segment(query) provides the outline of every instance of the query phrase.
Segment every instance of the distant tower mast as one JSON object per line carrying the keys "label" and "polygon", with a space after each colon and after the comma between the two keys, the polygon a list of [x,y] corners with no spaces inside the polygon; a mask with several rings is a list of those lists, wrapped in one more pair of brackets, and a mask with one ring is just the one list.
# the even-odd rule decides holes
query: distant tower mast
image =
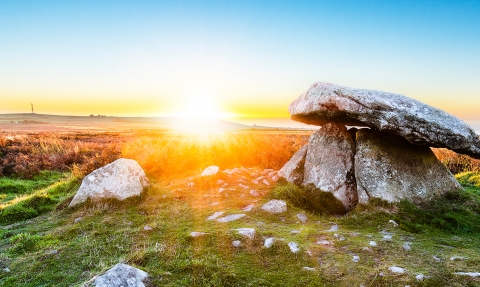
{"label": "distant tower mast", "polygon": [[31,105],[32,115],[34,112],[33,103],[31,103]]}

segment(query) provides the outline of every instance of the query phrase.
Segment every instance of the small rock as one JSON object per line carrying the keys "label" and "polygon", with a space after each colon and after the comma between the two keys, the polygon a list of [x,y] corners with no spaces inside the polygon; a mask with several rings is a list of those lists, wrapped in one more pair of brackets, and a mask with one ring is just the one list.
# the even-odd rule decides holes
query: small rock
{"label": "small rock", "polygon": [[275,239],[272,237],[265,239],[264,246],[266,248],[270,248],[273,244]]}
{"label": "small rock", "polygon": [[186,185],[189,187],[192,187],[196,184],[194,182],[190,182]]}
{"label": "small rock", "polygon": [[355,254],[352,258],[352,261],[356,263],[360,261],[360,257],[356,255]]}
{"label": "small rock", "polygon": [[454,261],[463,261],[467,258],[458,256],[454,256],[449,258],[451,259],[449,260]]}
{"label": "small rock", "polygon": [[252,184],[253,182],[256,186],[257,184],[258,186],[259,182],[258,180],[252,180]]}
{"label": "small rock", "polygon": [[363,247],[362,250],[364,251],[373,252],[373,250],[367,247]]}
{"label": "small rock", "polygon": [[114,266],[104,274],[96,278],[93,285],[97,287],[109,287],[132,286],[141,287],[145,286],[143,282],[148,276],[148,273],[144,272],[144,271],[122,263],[119,263]]}
{"label": "small rock", "polygon": [[249,187],[243,184],[239,184],[239,187],[242,187],[244,189],[248,189]]}
{"label": "small rock", "polygon": [[74,219],[74,223],[77,223],[82,220],[82,217],[79,217]]}
{"label": "small rock", "polygon": [[232,214],[234,215],[230,215],[223,217],[217,219],[217,222],[219,222],[223,223],[232,221],[237,220],[245,216],[245,214]]}
{"label": "small rock", "polygon": [[10,269],[7,267],[2,269],[4,270],[3,271],[8,273],[9,271],[10,273]]}
{"label": "small rock", "polygon": [[209,205],[211,206],[215,206],[219,205],[219,202],[214,202]]}
{"label": "small rock", "polygon": [[55,250],[51,250],[46,254],[53,255],[58,254],[58,250],[53,249]]}
{"label": "small rock", "polygon": [[417,274],[419,275],[415,275],[417,276],[415,277],[417,281],[423,281],[425,278],[426,277],[422,274]]}
{"label": "small rock", "polygon": [[254,190],[250,190],[250,193],[251,195],[256,197],[260,195],[259,194],[258,192]]}
{"label": "small rock", "polygon": [[436,256],[432,256],[432,258],[438,262],[442,261],[441,260],[440,258]]}
{"label": "small rock", "polygon": [[218,218],[224,214],[224,211],[219,211],[217,212],[216,212],[212,215],[207,218],[207,220],[214,220]]}
{"label": "small rock", "polygon": [[276,175],[278,173],[275,171],[270,172],[268,173],[268,177],[272,177]]}
{"label": "small rock", "polygon": [[272,200],[262,206],[261,209],[267,212],[272,213],[279,213],[286,212],[287,210],[287,206],[285,201],[281,200]]}
{"label": "small rock", "polygon": [[332,225],[330,229],[326,231],[331,232],[338,231],[339,230],[339,226],[337,224],[333,224],[335,225]]}
{"label": "small rock", "polygon": [[247,206],[242,209],[243,211],[248,212],[252,211],[254,206],[254,204],[251,204]]}
{"label": "small rock", "polygon": [[255,236],[255,229],[251,228],[237,228],[239,229],[235,229],[238,233],[249,238],[249,239],[253,240]]}
{"label": "small rock", "polygon": [[148,231],[154,230],[153,229],[153,228],[147,225],[143,228],[143,230]]}
{"label": "small rock", "polygon": [[262,182],[266,185],[268,185],[269,187],[270,184],[265,178]]}
{"label": "small rock", "polygon": [[302,268],[302,270],[307,271],[316,271],[316,269],[314,268],[308,267],[306,266]]}
{"label": "small rock", "polygon": [[382,239],[382,241],[391,241],[392,239],[392,235],[384,235]]}
{"label": "small rock", "polygon": [[319,240],[321,241],[317,241],[316,244],[321,245],[332,245],[330,244],[332,243],[327,240]]}
{"label": "small rock", "polygon": [[397,227],[398,226],[398,222],[397,224],[394,220],[389,220],[389,223],[393,224],[393,226]]}
{"label": "small rock", "polygon": [[374,241],[370,241],[369,244],[370,246],[375,247],[377,246],[377,243]]}
{"label": "small rock", "polygon": [[291,230],[290,233],[296,235],[296,234],[300,234],[302,232],[299,230]]}
{"label": "small rock", "polygon": [[190,237],[195,237],[193,238],[203,236],[209,233],[203,232],[191,232],[190,235]]}
{"label": "small rock", "polygon": [[300,251],[299,245],[297,243],[293,242],[289,242],[288,245],[292,253],[296,253]]}
{"label": "small rock", "polygon": [[411,246],[409,244],[405,243],[403,246],[403,249],[406,251],[410,251],[411,250]]}
{"label": "small rock", "polygon": [[201,174],[201,176],[209,176],[217,174],[219,170],[219,167],[217,166],[210,166],[206,168]]}
{"label": "small rock", "polygon": [[237,240],[233,241],[232,240],[232,245],[235,247],[240,247],[241,245],[241,241]]}
{"label": "small rock", "polygon": [[397,273],[401,274],[405,273],[405,270],[403,268],[395,266],[391,266],[393,267],[390,267],[387,269],[393,273]]}
{"label": "small rock", "polygon": [[456,272],[452,274],[464,276],[476,277],[480,277],[480,272]]}
{"label": "small rock", "polygon": [[271,178],[273,182],[277,182],[279,180],[279,176],[277,175],[275,175]]}
{"label": "small rock", "polygon": [[220,179],[219,180],[218,179],[216,183],[217,185],[221,185],[225,184],[225,181]]}
{"label": "small rock", "polygon": [[308,218],[304,213],[300,213],[296,215],[299,220],[303,223],[307,223],[305,222],[309,219]]}
{"label": "small rock", "polygon": [[219,188],[219,191],[217,192],[221,193],[225,191],[225,188]]}

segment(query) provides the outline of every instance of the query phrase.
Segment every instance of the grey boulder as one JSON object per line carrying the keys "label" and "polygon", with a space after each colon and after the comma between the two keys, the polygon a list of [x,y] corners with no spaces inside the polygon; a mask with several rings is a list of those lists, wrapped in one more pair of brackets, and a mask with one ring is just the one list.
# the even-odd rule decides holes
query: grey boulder
{"label": "grey boulder", "polygon": [[101,287],[145,287],[144,281],[148,278],[148,273],[123,263],[119,263],[114,266],[104,274],[96,278],[92,286]]}
{"label": "grey boulder", "polygon": [[279,172],[279,176],[283,177],[289,182],[298,185],[302,184],[304,179],[304,167],[305,161],[308,145],[305,145],[297,151],[285,165],[281,168]]}
{"label": "grey boulder", "polygon": [[441,195],[448,191],[462,188],[447,168],[439,162],[429,147],[416,146],[399,136],[393,134],[367,129],[360,129],[357,133],[355,168],[357,187],[360,202],[365,203],[372,197],[383,199],[390,202],[395,202],[405,199],[417,203],[425,201]]}
{"label": "grey boulder", "polygon": [[149,187],[150,185],[149,181],[140,165],[135,160],[121,158],[111,163],[92,172],[84,178],[79,189],[69,205],[70,206],[74,206],[85,201],[89,198],[93,201],[109,198],[121,200],[134,196],[140,195],[144,188]]}
{"label": "grey boulder", "polygon": [[325,192],[330,192],[341,202],[347,211],[351,210],[357,205],[358,201],[354,167],[355,143],[344,125],[335,123],[329,123],[322,126],[319,130],[312,134],[309,140],[305,161],[304,170],[304,185],[312,184],[317,188]]}
{"label": "grey boulder", "polygon": [[290,104],[289,111],[292,119],[309,124],[320,125],[331,122],[339,122],[347,125],[372,127],[382,131],[393,133],[401,136],[416,145],[447,148],[460,153],[469,155],[476,158],[480,158],[480,139],[472,129],[460,119],[441,110],[402,95],[380,91],[351,88],[327,83],[317,82]]}

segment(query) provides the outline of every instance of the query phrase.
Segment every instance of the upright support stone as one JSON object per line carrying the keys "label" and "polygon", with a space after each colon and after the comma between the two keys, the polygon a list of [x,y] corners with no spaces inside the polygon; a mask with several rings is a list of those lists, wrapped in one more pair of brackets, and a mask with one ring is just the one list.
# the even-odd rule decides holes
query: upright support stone
{"label": "upright support stone", "polygon": [[308,145],[305,145],[297,151],[292,157],[280,170],[279,175],[284,178],[289,182],[298,185],[302,184],[304,179],[304,167],[305,161]]}
{"label": "upright support stone", "polygon": [[341,201],[346,210],[348,211],[354,208],[358,202],[354,166],[355,144],[350,134],[344,125],[335,123],[329,123],[324,125],[316,132],[311,135],[308,145],[305,162],[304,185],[313,184],[319,189],[326,192],[331,192],[337,199]]}
{"label": "upright support stone", "polygon": [[360,202],[365,203],[372,197],[383,199],[390,202],[397,202],[404,199],[417,203],[439,196],[448,191],[462,188],[447,168],[439,162],[429,147],[416,146],[399,136],[392,134],[369,129],[362,129],[357,132],[355,163],[356,179]]}

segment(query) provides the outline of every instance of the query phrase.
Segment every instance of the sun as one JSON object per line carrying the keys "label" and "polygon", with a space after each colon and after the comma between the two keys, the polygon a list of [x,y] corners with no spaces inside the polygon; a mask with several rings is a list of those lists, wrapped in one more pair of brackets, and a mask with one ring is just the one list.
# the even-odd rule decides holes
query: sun
{"label": "sun", "polygon": [[204,135],[217,134],[222,132],[221,121],[222,118],[228,117],[228,113],[224,112],[218,108],[217,104],[213,97],[201,95],[193,96],[187,99],[183,108],[180,112],[177,113],[178,117],[178,123],[176,129],[182,132],[199,135]]}

